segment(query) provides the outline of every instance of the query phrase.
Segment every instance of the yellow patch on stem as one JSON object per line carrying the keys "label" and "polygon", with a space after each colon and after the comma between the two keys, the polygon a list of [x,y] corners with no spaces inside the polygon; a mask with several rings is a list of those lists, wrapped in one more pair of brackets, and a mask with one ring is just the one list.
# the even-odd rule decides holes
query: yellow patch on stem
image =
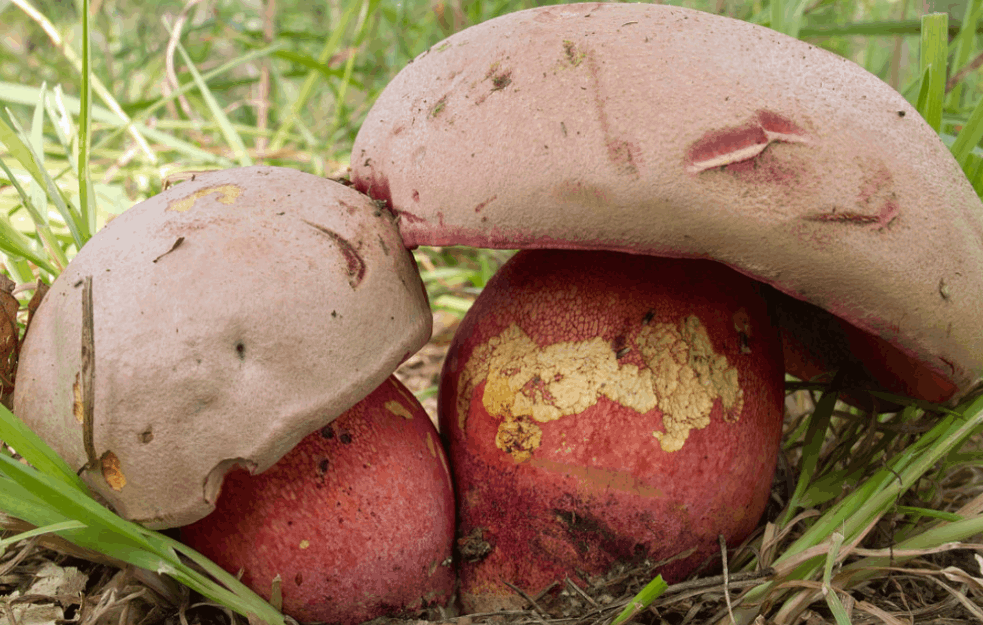
{"label": "yellow patch on stem", "polygon": [[412,413],[399,402],[395,400],[390,400],[385,403],[386,409],[395,415],[400,416],[410,421],[413,417]]}
{"label": "yellow patch on stem", "polygon": [[743,409],[743,391],[739,388],[738,371],[728,363],[726,356],[715,353],[705,328],[694,314],[682,320],[677,327],[669,324],[653,324],[642,329],[637,339],[643,358],[653,372],[657,394],[659,394],[665,432],[652,432],[666,452],[682,449],[691,429],[704,429],[710,422],[710,413],[716,399],[720,397],[726,422],[735,422]]}
{"label": "yellow patch on stem", "polygon": [[727,422],[737,421],[743,407],[743,393],[739,386],[738,373],[725,356],[715,352],[705,328],[694,314],[676,324],[648,324],[641,328],[635,340],[646,367],[620,363],[610,344],[599,337],[577,342],[560,342],[541,348],[515,323],[475,350],[461,375],[457,404],[459,424],[463,430],[473,391],[481,382],[485,382],[482,403],[488,413],[501,419],[495,444],[518,462],[527,461],[542,442],[542,430],[538,425],[583,412],[603,397],[643,414],[657,408],[662,411],[664,432],[652,432],[664,451],[671,452],[682,448],[691,430],[706,428],[714,403],[719,397]]}

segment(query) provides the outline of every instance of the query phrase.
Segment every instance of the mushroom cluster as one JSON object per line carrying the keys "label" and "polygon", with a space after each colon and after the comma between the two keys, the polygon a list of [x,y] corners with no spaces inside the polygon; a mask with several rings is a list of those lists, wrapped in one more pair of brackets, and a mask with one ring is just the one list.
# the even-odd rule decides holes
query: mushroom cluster
{"label": "mushroom cluster", "polygon": [[[938,402],[953,402],[981,383],[983,366],[983,206],[946,147],[901,95],[851,61],[758,26],[677,6],[600,3],[550,6],[514,13],[461,31],[418,57],[394,78],[371,109],[352,149],[352,188],[293,171],[262,166],[203,174],[127,211],[90,240],[57,281],[38,310],[22,352],[14,408],[120,515],[157,527],[188,525],[212,512],[226,473],[237,467],[259,474],[374,390],[429,337],[431,319],[424,289],[407,249],[426,244],[555,251],[521,253],[489,287],[463,324],[446,363],[439,405],[457,490],[459,544],[478,543],[462,566],[463,594],[472,606],[509,605],[505,581],[534,594],[557,569],[514,560],[533,541],[565,555],[563,565],[602,566],[613,558],[686,554],[671,574],[683,576],[721,532],[734,542],[755,525],[774,468],[782,371],[808,380],[840,370],[853,389],[878,389]],[[94,340],[93,397],[81,398],[83,285],[92,283]],[[729,500],[706,489],[711,480],[744,480],[748,486]],[[515,499],[528,509],[492,510],[506,494],[536,491]],[[603,559],[577,546],[608,541]],[[76,418],[84,398],[94,405],[93,419]],[[663,524],[638,525],[647,514]]]}

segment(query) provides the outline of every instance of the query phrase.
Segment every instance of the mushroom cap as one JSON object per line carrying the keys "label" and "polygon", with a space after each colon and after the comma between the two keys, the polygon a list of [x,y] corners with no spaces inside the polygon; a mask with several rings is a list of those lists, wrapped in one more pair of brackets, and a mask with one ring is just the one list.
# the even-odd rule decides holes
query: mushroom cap
{"label": "mushroom cap", "polygon": [[[853,62],[763,27],[679,7],[643,4],[579,4],[550,6],[513,13],[461,31],[416,58],[390,84],[371,109],[353,147],[352,166],[354,187],[389,204],[407,246],[463,244],[479,247],[601,249],[667,256],[713,258],[784,293],[792,311],[779,317],[799,354],[793,371],[835,368],[825,353],[864,350],[859,360],[880,359],[873,376],[884,386],[938,402],[959,397],[982,380],[983,361],[983,206],[945,145],[901,95]],[[809,321],[821,308],[852,324],[844,329],[828,313],[822,321],[829,331],[809,338]]]}
{"label": "mushroom cap", "polygon": [[390,214],[356,191],[329,180],[283,168],[251,167],[202,174],[129,209],[90,239],[52,286],[34,318],[20,356],[14,411],[74,468],[87,463],[76,391],[80,386],[83,277],[92,276],[94,335],[94,445],[100,464],[82,473],[88,484],[123,516],[158,528],[188,524],[211,512],[225,473],[237,465],[259,473],[272,465],[305,436],[333,420],[381,384],[400,363],[429,340],[432,319],[424,289],[410,253],[403,246]]}

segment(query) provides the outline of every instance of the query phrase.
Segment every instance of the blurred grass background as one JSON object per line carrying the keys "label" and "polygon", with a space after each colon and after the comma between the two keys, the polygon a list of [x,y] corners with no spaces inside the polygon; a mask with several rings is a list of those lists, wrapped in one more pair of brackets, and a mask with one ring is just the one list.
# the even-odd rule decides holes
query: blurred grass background
{"label": "blurred grass background", "polygon": [[[285,166],[324,176],[345,177],[350,149],[362,119],[381,90],[407,62],[453,32],[504,13],[556,2],[525,0],[327,0],[323,2],[200,0],[148,4],[129,0],[0,0],[0,245],[5,271],[20,286],[14,291],[25,302],[37,277],[49,283],[85,240],[110,218],[192,172],[257,163]],[[963,441],[980,430],[978,411],[970,422],[954,414],[943,420],[914,409],[877,418],[887,433],[876,448],[866,448],[865,416],[835,410],[830,396],[794,413],[784,450],[792,462],[808,454],[818,459],[807,472],[799,464],[787,469],[791,478],[814,487],[797,503],[808,509],[771,527],[734,566],[751,566],[757,557],[803,583],[820,584],[833,616],[839,590],[855,588],[897,563],[894,546],[927,552],[977,535],[983,527],[983,497],[978,486],[983,454]],[[983,163],[977,146],[982,135],[979,28],[983,0],[920,2],[913,0],[690,0],[676,3],[772,27],[857,62],[904,94],[939,131],[979,193],[983,190]],[[509,252],[460,248],[428,249],[415,251],[434,309],[459,319]],[[119,527],[171,566],[174,544],[119,522]],[[93,510],[60,511],[45,522],[115,523]],[[833,574],[877,523],[864,547],[878,548]],[[10,443],[15,426],[0,421],[0,435]],[[815,599],[816,587],[804,585],[796,596]],[[755,596],[782,596],[766,583]],[[948,20],[922,17],[933,11],[947,11]],[[795,612],[794,599],[786,599],[784,610]],[[806,532],[788,532],[797,522]]]}
{"label": "blurred grass background", "polygon": [[[87,161],[92,182],[95,226],[156,192],[183,172],[256,163],[288,166],[319,175],[344,176],[353,139],[365,114],[383,87],[408,61],[454,31],[505,13],[554,2],[527,0],[333,0],[311,3],[286,0],[161,2],[150,5],[130,0],[93,0],[89,6],[93,85],[91,130],[80,144],[78,111],[82,80],[82,2],[0,0],[0,100],[17,128],[22,129],[64,193],[78,203],[78,156],[81,143],[91,143]],[[679,4],[774,27],[858,62],[916,102],[921,81],[918,55],[921,14],[933,10],[949,10],[951,34],[967,15],[968,1],[804,0],[772,3],[759,0],[688,0]],[[460,313],[468,302],[444,296],[443,287],[465,281],[478,289],[506,255],[482,251],[421,251],[436,266],[461,269],[427,274],[437,303]],[[943,134],[954,135],[980,97],[977,72],[971,68],[946,98]],[[42,246],[34,225],[7,173],[0,171],[0,209],[37,250]],[[52,211],[52,229],[68,259],[78,247],[68,237],[63,216]],[[952,50],[955,68],[970,66],[976,42]],[[8,153],[0,153],[25,188],[32,179]],[[33,191],[38,204],[47,207],[43,193]],[[14,279],[28,281],[23,264]]]}

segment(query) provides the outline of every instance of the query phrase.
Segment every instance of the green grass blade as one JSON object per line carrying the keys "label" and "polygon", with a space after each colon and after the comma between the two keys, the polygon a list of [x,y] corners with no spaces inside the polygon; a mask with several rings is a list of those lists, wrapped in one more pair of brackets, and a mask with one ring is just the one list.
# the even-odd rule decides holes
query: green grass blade
{"label": "green grass blade", "polygon": [[920,56],[920,70],[927,80],[923,79],[922,89],[919,95],[918,111],[935,131],[939,132],[941,128],[946,76],[946,62],[948,50],[948,15],[944,13],[934,13],[922,16],[922,24]]}
{"label": "green grass blade", "polygon": [[[30,202],[26,195],[20,192],[20,186],[15,184],[29,213],[42,244],[49,257],[57,266],[59,271],[67,266],[68,260],[52,231],[49,225],[48,214],[48,199],[43,187],[36,180],[32,180]],[[48,109],[49,94],[42,83],[32,122],[31,135],[31,143],[34,153],[42,160],[37,164],[45,169],[43,134],[45,113]],[[50,266],[46,258],[42,264],[38,263],[36,259],[31,260],[43,268],[54,276],[58,274],[49,272]]]}
{"label": "green grass blade", "polygon": [[802,18],[805,7],[803,0],[771,0],[770,5],[770,16],[771,20],[770,27],[774,30],[781,32],[795,38],[799,37],[802,24]]}
{"label": "green grass blade", "polygon": [[[93,105],[92,120],[118,129],[112,133],[106,133],[92,149],[99,149],[113,141],[122,133],[127,132],[134,126],[140,135],[149,139],[169,150],[178,152],[179,156],[192,162],[218,165],[222,167],[235,166],[231,160],[202,149],[192,143],[179,138],[171,134],[147,127],[139,121],[146,119],[179,96],[195,89],[197,85],[192,81],[176,89],[168,96],[160,99],[132,119],[121,117],[114,112],[105,108]],[[272,54],[283,47],[284,43],[277,43],[270,46],[245,54],[214,69],[202,76],[206,82],[243,64]],[[37,88],[0,81],[0,100],[21,104],[29,104],[37,100]],[[68,110],[77,116],[80,109],[80,100],[70,96],[64,96],[63,101]]]}
{"label": "green grass blade", "polygon": [[[159,547],[146,537],[139,527],[132,523],[128,523],[87,496],[80,496],[78,489],[68,485],[63,481],[52,477],[33,469],[5,456],[0,456],[0,470],[16,483],[53,508],[57,510],[67,518],[78,520],[93,530],[107,532],[119,538],[120,544],[137,547],[152,552],[156,551]],[[177,565],[178,561],[176,553],[165,551],[159,555]],[[104,547],[97,547],[98,550],[115,557],[115,553],[111,552]],[[26,518],[22,520],[41,526],[33,519]]]}
{"label": "green grass blade", "polygon": [[[348,87],[352,79],[352,74],[357,53],[352,53],[347,60],[343,76],[336,88],[336,94],[331,125],[327,136],[332,138],[336,134],[341,124]],[[355,41],[356,45],[356,49],[365,32],[370,4],[368,0],[361,1],[361,9],[356,27]]]}
{"label": "green grass blade", "polygon": [[34,433],[24,422],[5,407],[0,404],[0,437],[11,447],[40,472],[62,482],[73,490],[88,495],[89,489],[70,466]]}
{"label": "green grass blade", "polygon": [[920,507],[906,506],[898,506],[894,509],[898,513],[917,518],[924,517],[937,519],[948,522],[955,522],[964,520],[962,516],[949,512]]}
{"label": "green grass blade", "polygon": [[224,112],[181,43],[177,41],[177,49],[193,78],[214,120],[218,125],[227,144],[233,151],[240,166],[248,166],[253,164],[242,139]]}
{"label": "green grass blade", "polygon": [[[35,224],[39,235],[45,248],[49,255],[45,257],[36,252],[34,246],[27,237],[13,226],[6,217],[0,217],[0,247],[6,254],[27,259],[52,276],[56,276],[69,262],[51,230],[46,224],[38,225],[42,214],[33,204],[31,199],[4,161],[0,158],[0,167],[5,173],[17,192]],[[29,269],[23,275],[18,277],[17,281],[21,283],[31,281],[33,277]],[[55,267],[49,262],[49,257],[55,262]]]}
{"label": "green grass blade", "polygon": [[[337,34],[344,31],[338,31],[332,33],[331,37],[326,43],[317,59],[307,55],[294,51],[288,50],[279,50],[272,55],[276,58],[298,65],[305,67],[313,71],[308,76],[319,76],[326,79],[338,79],[342,77],[344,71],[336,69],[332,69],[327,63],[333,54],[335,48],[330,48],[329,45],[333,39],[338,39]],[[344,21],[341,27],[344,28]]]}
{"label": "green grass blade", "polygon": [[285,625],[285,620],[282,614],[257,595],[244,587],[244,594],[238,594],[220,586],[187,566],[175,567],[165,567],[157,568],[157,572],[169,575],[181,583],[198,592],[206,598],[216,603],[224,605],[246,617],[252,622],[253,617],[258,617],[260,621],[268,625]]}
{"label": "green grass blade", "polygon": [[[135,125],[148,137],[155,141],[162,142],[158,135],[151,134],[155,132],[141,123],[152,116],[169,103],[174,101],[180,96],[192,91],[197,88],[197,83],[191,81],[176,88],[167,96],[157,100],[151,105],[137,113],[129,123]],[[240,66],[268,56],[273,56],[284,47],[285,43],[276,43],[266,47],[248,52],[209,71],[201,76],[207,84],[215,78],[226,74]],[[96,147],[106,144],[114,140],[121,133],[125,131],[128,125],[119,125],[119,119],[113,124],[119,127],[117,131],[100,140]],[[203,152],[201,154],[214,158],[209,152]],[[97,120],[101,122],[107,121],[97,115]],[[106,115],[112,114],[103,109]]]}
{"label": "green grass blade", "polygon": [[52,120],[57,138],[64,151],[68,170],[78,171],[78,161],[74,143],[77,132],[67,108],[63,91],[60,86],[56,86],[51,97],[46,98],[46,106],[49,118]]}
{"label": "green grass blade", "polygon": [[[9,115],[9,111],[0,112],[0,139],[28,172],[45,188],[49,200],[53,201],[64,219],[68,228],[77,247],[81,248],[84,243],[78,224],[80,217],[78,211],[68,203],[46,169],[40,166],[41,159],[36,155],[30,145],[23,142],[19,136],[24,134],[13,117]],[[16,149],[11,146],[16,145]]]}
{"label": "green grass blade", "polygon": [[87,526],[77,521],[72,520],[45,526],[22,532],[9,538],[0,540],[0,553],[1,555],[6,547],[20,541],[39,536],[51,533],[57,533],[65,530],[78,529],[83,529]]}
{"label": "green grass blade", "polygon": [[[208,597],[231,606],[247,603],[253,612],[262,613],[264,602],[231,576],[192,550],[167,537],[122,519],[77,490],[32,467],[26,466],[8,456],[0,456],[0,509],[15,517],[41,527],[72,520],[79,524],[59,533],[79,546],[96,550],[110,556],[151,570],[164,571]],[[48,458],[56,455],[15,417],[0,406],[0,415],[10,417],[0,422],[0,430],[8,443],[19,442],[24,450],[32,446],[23,442],[33,439],[41,449],[30,449],[31,456],[47,462]],[[180,562],[177,555],[179,550],[221,581],[231,592],[218,587]],[[265,617],[277,617],[272,622],[283,622],[281,617],[267,605]]]}
{"label": "green grass blade", "polygon": [[770,10],[770,28],[779,32],[785,33],[785,0],[770,0],[769,6]]}
{"label": "green grass blade", "polygon": [[[25,1],[17,2],[18,7],[42,28],[56,48],[80,75],[82,71],[82,61],[71,47],[64,41],[55,25],[46,17]],[[129,122],[129,118],[112,94],[96,77],[92,77],[92,87],[110,110],[125,122]],[[156,164],[158,159],[156,154],[136,127],[130,127],[128,131],[152,164]]]}
{"label": "green grass blade", "polygon": [[[967,540],[983,532],[983,514],[962,520],[933,527],[915,536],[900,542],[892,548],[892,552],[916,551]],[[849,575],[853,583],[871,577],[880,567],[897,566],[917,556],[904,556],[893,553],[888,556],[869,556],[848,564],[842,568],[841,573]]]}
{"label": "green grass blade", "polygon": [[660,596],[668,589],[668,585],[663,579],[661,575],[657,575],[654,579],[647,584],[629,603],[619,615],[614,620],[610,625],[620,625],[626,622],[648,607],[656,599]]}
{"label": "green grass blade", "polygon": [[[827,432],[838,397],[838,392],[840,381],[836,379],[829,389],[825,391],[819,400],[813,413],[810,418],[803,449],[799,477],[795,490],[787,506],[780,522],[781,527],[787,525],[801,506],[803,498],[813,478],[822,446]],[[838,373],[837,378],[842,377]]]}
{"label": "green grass blade", "polygon": [[979,157],[974,154],[970,154],[967,158],[967,165],[972,169],[967,175],[977,195],[983,197],[983,158]]}
{"label": "green grass blade", "polygon": [[[46,83],[42,83],[32,119],[30,137],[30,144],[39,160],[37,164],[40,168],[45,168],[44,139],[43,135],[44,119],[44,108],[43,104],[47,95]],[[30,195],[33,206],[38,209],[30,214],[37,225],[47,225],[47,203],[43,185],[36,180],[32,180],[30,187]]]}
{"label": "green grass blade", "polygon": [[[132,122],[142,135],[167,149],[177,152],[180,157],[196,163],[210,163],[225,167],[230,167],[235,164],[230,160],[202,149],[192,143],[168,133],[147,127],[141,123]],[[130,122],[126,122],[107,109],[93,105],[92,120],[118,129],[113,133],[109,133],[93,146],[94,151],[110,143],[113,139],[126,131]],[[32,102],[37,89],[0,81],[0,100],[16,103]],[[70,96],[64,96],[64,104],[75,115],[79,114],[80,103],[78,99]],[[193,82],[185,86],[186,90],[193,90],[195,86]],[[161,106],[166,103],[167,99],[161,100]],[[74,156],[69,161],[74,162]]]}
{"label": "green grass blade", "polygon": [[[236,577],[232,575],[196,551],[181,543],[165,536],[164,538],[174,550],[180,553],[202,568],[208,574],[214,578],[232,593],[234,598],[234,605],[238,604],[237,610],[246,617],[251,612],[258,615],[271,625],[278,623],[282,625],[284,621],[283,616],[264,600],[247,587]],[[199,583],[201,594],[219,601],[210,584],[202,584],[196,580],[192,580]],[[182,578],[177,578],[186,584]]]}
{"label": "green grass blade", "polygon": [[[20,519],[38,527],[48,526],[73,521],[77,522],[86,527],[84,523],[72,518],[50,506],[28,489],[8,477],[0,470],[0,510],[12,517]],[[78,529],[67,529],[58,534],[69,540],[78,535]]]}
{"label": "green grass blade", "polygon": [[[882,469],[871,478],[870,482],[883,485],[870,495],[859,490],[844,498],[842,508],[851,512],[844,520],[844,533],[848,541],[852,540],[856,531],[869,525],[873,519],[892,508],[898,496],[907,490],[947,453],[958,445],[983,424],[983,399],[979,399],[971,412],[976,412],[971,419],[947,418],[889,463],[888,468]],[[811,536],[812,541],[819,536]]]}
{"label": "green grass blade", "polygon": [[[774,561],[776,566],[821,543],[835,531],[840,531],[848,542],[852,542],[860,532],[871,526],[874,519],[892,509],[899,496],[910,488],[941,459],[951,451],[958,448],[967,437],[978,432],[983,425],[983,396],[964,403],[906,449],[893,458],[885,468],[879,470],[850,494],[827,511]],[[814,558],[799,565],[789,576],[793,579],[810,579],[823,563]],[[753,604],[771,591],[775,582],[769,582],[749,590],[744,597],[745,604]],[[983,525],[983,517],[974,517],[972,528],[978,533]],[[929,530],[921,539],[928,545],[941,543],[931,541]],[[966,527],[963,521],[946,525]]]}
{"label": "green grass blade", "polygon": [[52,275],[56,275],[60,272],[48,262],[47,258],[35,252],[28,238],[13,226],[5,216],[0,218],[0,250],[9,257],[26,259]]}
{"label": "green grass blade", "polygon": [[29,147],[23,142],[14,129],[12,121],[4,110],[0,110],[0,142],[5,146],[9,153],[13,156],[38,184],[45,188],[44,178],[38,165]]}
{"label": "green grass blade", "polygon": [[[955,40],[955,49],[952,67],[955,73],[968,64],[975,48],[975,37],[980,18],[983,14],[983,0],[970,0],[966,5],[962,22],[957,36]],[[949,107],[954,109],[959,108],[963,95],[963,83],[955,85],[948,95],[947,100]]]}
{"label": "green grass blade", "polygon": [[433,308],[442,309],[457,313],[462,317],[473,306],[473,301],[469,299],[449,294],[443,294],[433,298]]}
{"label": "green grass blade", "polygon": [[[52,531],[80,547],[96,551],[129,564],[169,575],[209,599],[223,604],[244,615],[255,614],[271,625],[284,625],[284,619],[277,611],[232,576],[192,550],[168,537],[123,520],[86,497],[86,504],[93,506],[104,522],[91,526],[80,520],[75,511],[66,509],[37,487],[37,483],[28,486],[4,476],[3,472],[12,469],[10,462],[19,466],[13,472],[32,474],[39,480],[44,479],[37,471],[4,457],[8,462],[0,464],[0,509],[11,516]],[[214,576],[218,583],[192,569],[177,558],[178,551]],[[18,540],[29,536],[22,534],[12,538]]]}
{"label": "green grass blade", "polygon": [[824,570],[822,589],[827,605],[834,616],[837,625],[851,625],[851,621],[831,582],[833,568],[838,560],[844,537],[840,532],[833,532],[831,547],[827,555]]}
{"label": "green grass blade", "polygon": [[821,23],[804,24],[800,29],[799,36],[803,39],[809,38],[842,36],[847,37],[852,36],[875,37],[905,35],[918,35],[921,31],[921,22],[915,18],[908,20],[872,21],[839,24]]}
{"label": "green grass blade", "polygon": [[78,129],[79,143],[78,171],[80,219],[79,225],[83,238],[83,243],[93,236],[96,225],[96,199],[93,191],[90,168],[92,91],[90,78],[92,74],[91,61],[90,22],[89,0],[82,0],[81,14],[82,22],[82,57],[81,61],[80,110]]}
{"label": "green grass blade", "polygon": [[[302,86],[298,97],[294,99],[287,117],[277,130],[270,143],[270,151],[276,151],[282,148],[287,136],[300,117],[312,95],[319,78],[328,76],[327,72],[336,72],[326,65],[339,48],[341,40],[347,30],[348,25],[356,12],[357,4],[352,3],[344,13],[338,23],[333,26],[331,33],[320,52],[316,66],[312,66]],[[321,71],[322,67],[327,69]]]}
{"label": "green grass blade", "polygon": [[970,161],[969,157],[972,151],[979,143],[983,136],[983,99],[980,99],[976,104],[968,119],[960,131],[950,149],[954,157],[963,169],[967,169],[967,165]]}

